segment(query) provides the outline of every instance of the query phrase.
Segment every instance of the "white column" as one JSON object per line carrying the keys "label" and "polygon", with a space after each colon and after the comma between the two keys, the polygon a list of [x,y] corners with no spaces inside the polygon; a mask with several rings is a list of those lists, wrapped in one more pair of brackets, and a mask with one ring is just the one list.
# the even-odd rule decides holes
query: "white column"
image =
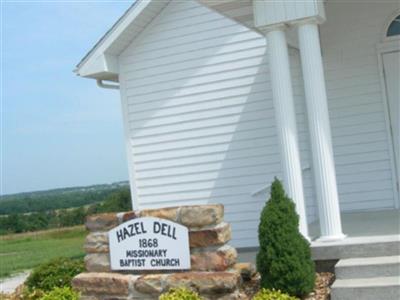
{"label": "white column", "polygon": [[338,195],[332,146],[326,91],[319,36],[318,27],[316,23],[311,22],[298,25],[299,42],[303,73],[311,142],[316,189],[319,209],[319,215],[321,230],[321,236],[320,240],[324,240],[328,241],[341,239],[345,237],[342,232]]}
{"label": "white column", "polygon": [[284,27],[276,27],[266,33],[269,58],[269,65],[271,77],[272,88],[277,130],[281,153],[281,158],[283,170],[283,179],[287,194],[292,198],[296,205],[297,212],[300,217],[299,228],[304,237],[308,238],[308,230],[306,217],[304,196],[300,158],[297,136],[297,130],[295,112],[290,72],[288,49],[285,34]]}

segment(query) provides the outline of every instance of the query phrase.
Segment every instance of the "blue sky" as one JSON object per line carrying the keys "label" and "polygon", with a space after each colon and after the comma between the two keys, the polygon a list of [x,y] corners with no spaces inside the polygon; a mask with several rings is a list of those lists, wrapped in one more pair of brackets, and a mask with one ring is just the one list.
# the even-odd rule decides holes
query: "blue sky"
{"label": "blue sky", "polygon": [[2,140],[1,193],[4,194],[53,188],[111,182],[128,179],[120,106],[119,92],[115,90],[99,89],[94,81],[77,77],[72,71],[76,64],[132,3],[131,1],[88,2],[79,1],[31,1],[19,2],[2,0],[2,109],[1,122]]}

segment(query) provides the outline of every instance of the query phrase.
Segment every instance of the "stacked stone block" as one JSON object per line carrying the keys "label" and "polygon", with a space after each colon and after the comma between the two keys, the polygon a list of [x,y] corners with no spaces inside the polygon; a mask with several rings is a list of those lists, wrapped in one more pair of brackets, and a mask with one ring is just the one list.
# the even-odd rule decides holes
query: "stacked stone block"
{"label": "stacked stone block", "polygon": [[[123,213],[113,213],[101,214],[88,217],[86,227],[90,232],[86,239],[85,248],[86,254],[85,261],[87,272],[77,275],[73,281],[73,286],[82,293],[82,300],[112,300],[155,299],[161,294],[174,287],[185,287],[195,290],[205,299],[247,299],[238,291],[241,284],[243,268],[238,268],[237,262],[237,253],[235,248],[227,244],[231,237],[231,226],[223,221],[224,210],[222,205],[201,205],[199,206],[187,206],[149,210],[145,210]],[[189,239],[191,258],[191,270],[174,272],[168,271],[138,271],[134,272],[120,271],[111,271],[108,241],[108,231],[122,223],[137,217],[155,217],[169,220],[186,226],[189,230]]]}

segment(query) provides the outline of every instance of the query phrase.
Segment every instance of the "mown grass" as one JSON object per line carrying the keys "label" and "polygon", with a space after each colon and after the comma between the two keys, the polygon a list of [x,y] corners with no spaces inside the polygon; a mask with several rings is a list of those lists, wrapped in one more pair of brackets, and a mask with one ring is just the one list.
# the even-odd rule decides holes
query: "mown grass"
{"label": "mown grass", "polygon": [[0,239],[0,278],[9,276],[11,274],[30,269],[44,262],[57,257],[80,257],[84,255],[83,246],[84,240],[87,233],[83,226],[77,226],[75,227],[43,231],[31,233],[16,234],[1,236]]}

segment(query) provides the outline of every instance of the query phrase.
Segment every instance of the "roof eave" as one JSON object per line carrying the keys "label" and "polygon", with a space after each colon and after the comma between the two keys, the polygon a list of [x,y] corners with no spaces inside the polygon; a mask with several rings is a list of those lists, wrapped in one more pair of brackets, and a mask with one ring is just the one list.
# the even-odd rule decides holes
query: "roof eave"
{"label": "roof eave", "polygon": [[107,50],[114,44],[120,35],[138,15],[140,15],[143,11],[151,2],[151,0],[137,0],[124,14],[112,27],[84,57],[79,63],[73,71],[79,76],[88,78],[108,80],[118,81],[118,76],[119,72],[117,55],[107,54]]}
{"label": "roof eave", "polygon": [[119,69],[118,63],[118,59],[115,55],[101,54],[99,56],[93,57],[79,67],[77,67],[74,71],[78,76],[88,78],[105,80],[118,81]]}

